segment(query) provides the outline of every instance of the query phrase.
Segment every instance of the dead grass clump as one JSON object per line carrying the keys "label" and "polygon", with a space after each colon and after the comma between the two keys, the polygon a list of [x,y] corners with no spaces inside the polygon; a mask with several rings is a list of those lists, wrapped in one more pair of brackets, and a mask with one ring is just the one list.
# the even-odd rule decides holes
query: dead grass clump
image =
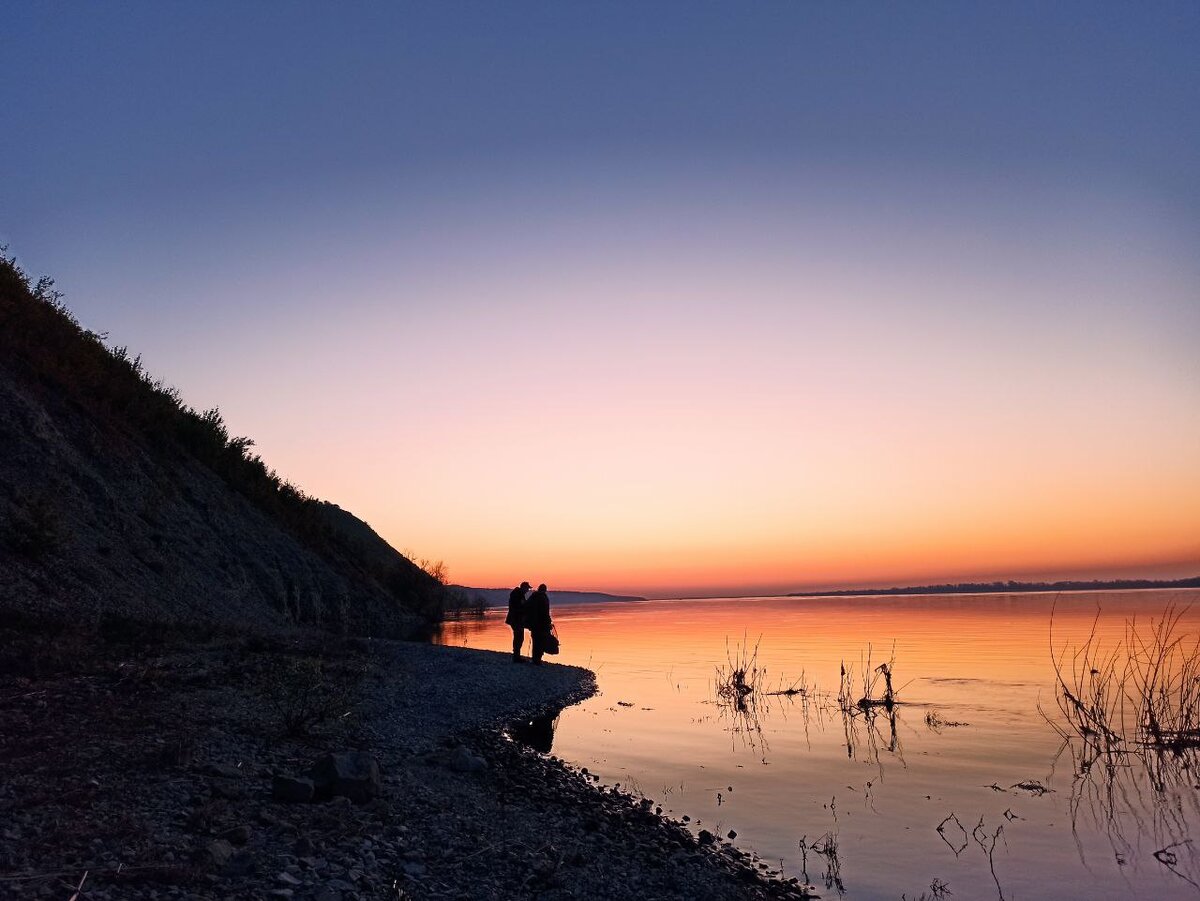
{"label": "dead grass clump", "polygon": [[[1056,654],[1054,647],[1054,613],[1052,608],[1050,645],[1056,675],[1058,707],[1068,729],[1104,752],[1119,751],[1125,742],[1122,723],[1126,700],[1123,686],[1128,660],[1120,645],[1108,652],[1103,652],[1097,636],[1099,617],[1098,611],[1086,642],[1072,650],[1068,661],[1066,650]],[[1065,739],[1070,734],[1060,728]]]}
{"label": "dead grass clump", "polygon": [[266,698],[277,724],[287,736],[304,736],[314,728],[330,721],[347,717],[353,712],[367,669],[358,661],[333,661],[311,656],[284,656],[274,661],[267,675]]}
{"label": "dead grass clump", "polygon": [[1058,707],[1066,728],[1058,727],[1065,738],[1077,737],[1098,754],[1124,753],[1128,750],[1166,752],[1181,755],[1200,749],[1200,633],[1186,633],[1181,623],[1188,609],[1171,605],[1145,629],[1134,619],[1127,620],[1123,639],[1110,649],[1103,648],[1097,637],[1099,610],[1087,639],[1079,647],[1054,649],[1054,611],[1051,616],[1051,652],[1056,675]]}
{"label": "dead grass clump", "polygon": [[873,648],[869,644],[864,658],[860,656],[861,692],[855,689],[854,667],[842,661],[840,669],[840,681],[838,704],[843,712],[852,714],[855,710],[865,712],[876,708],[893,709],[898,703],[898,690],[894,688],[892,679],[895,662],[895,645],[888,660],[873,666]]}
{"label": "dead grass clump", "polygon": [[1157,622],[1152,621],[1148,634],[1143,634],[1132,621],[1127,625],[1126,638],[1131,663],[1126,691],[1136,700],[1138,725],[1141,740],[1156,748],[1179,753],[1200,747],[1200,635],[1180,632],[1180,621],[1188,609],[1171,605]]}
{"label": "dead grass clump", "polygon": [[716,667],[714,686],[718,711],[730,734],[752,750],[765,756],[767,749],[762,726],[762,716],[759,705],[767,675],[766,668],[758,664],[759,640],[751,647],[745,635],[740,645],[732,648],[726,639],[727,663]]}
{"label": "dead grass clump", "polygon": [[758,665],[758,655],[761,638],[751,648],[745,635],[741,644],[732,648],[726,639],[727,664],[716,667],[715,686],[716,694],[719,701],[744,709],[750,696],[761,690],[766,678],[766,669]]}

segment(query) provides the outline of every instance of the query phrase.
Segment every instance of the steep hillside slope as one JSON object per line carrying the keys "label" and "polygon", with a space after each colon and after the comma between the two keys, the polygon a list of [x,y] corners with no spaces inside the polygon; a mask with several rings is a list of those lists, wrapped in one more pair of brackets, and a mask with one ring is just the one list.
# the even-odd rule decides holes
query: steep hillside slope
{"label": "steep hillside slope", "polygon": [[349,634],[406,637],[422,631],[441,614],[447,591],[347,512],[308,497],[269,470],[246,439],[228,436],[217,410],[199,413],[183,405],[175,390],[152,380],[123,349],[106,349],[100,337],[80,327],[45,280],[32,286],[12,260],[0,257],[0,619],[103,624],[129,622],[245,629],[311,626]]}

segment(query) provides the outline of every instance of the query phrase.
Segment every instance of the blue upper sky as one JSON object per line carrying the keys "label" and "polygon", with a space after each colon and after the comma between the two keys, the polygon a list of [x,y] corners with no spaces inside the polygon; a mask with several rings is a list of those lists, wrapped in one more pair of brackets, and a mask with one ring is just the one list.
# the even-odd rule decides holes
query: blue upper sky
{"label": "blue upper sky", "polygon": [[1200,51],[1200,4],[1186,3],[875,3],[571,3],[505,4],[153,3],[117,4],[71,3],[10,5],[0,30],[1,160],[0,234],[50,267],[56,264],[52,234],[61,218],[89,206],[120,216],[167,205],[179,217],[199,214],[214,205],[303,190],[324,191],[462,166],[503,171],[556,162],[661,158],[753,164],[780,160],[907,170],[944,167],[1055,180],[1100,180],[1159,195],[1194,218],[1200,211]]}

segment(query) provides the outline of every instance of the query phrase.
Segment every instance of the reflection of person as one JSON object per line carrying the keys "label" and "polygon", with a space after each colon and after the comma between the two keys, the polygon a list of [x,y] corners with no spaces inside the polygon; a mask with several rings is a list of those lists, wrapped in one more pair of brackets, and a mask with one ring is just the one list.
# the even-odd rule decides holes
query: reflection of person
{"label": "reflection of person", "polygon": [[528,581],[524,581],[510,593],[508,611],[505,621],[511,628],[513,633],[513,646],[512,655],[514,661],[520,661],[525,629],[524,607],[526,602],[525,593],[530,587]]}
{"label": "reflection of person", "polygon": [[544,583],[539,585],[538,589],[526,599],[524,609],[524,621],[531,634],[532,646],[532,663],[540,665],[552,627],[547,589]]}
{"label": "reflection of person", "polygon": [[554,733],[560,711],[556,709],[530,720],[521,720],[513,723],[510,728],[510,733],[515,740],[543,754],[549,754],[552,749]]}

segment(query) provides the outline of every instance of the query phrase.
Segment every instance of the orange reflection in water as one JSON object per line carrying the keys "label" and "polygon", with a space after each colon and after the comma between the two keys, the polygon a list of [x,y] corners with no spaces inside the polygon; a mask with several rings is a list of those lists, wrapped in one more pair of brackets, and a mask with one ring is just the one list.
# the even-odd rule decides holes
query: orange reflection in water
{"label": "orange reflection in water", "polygon": [[[938,877],[962,897],[996,897],[992,862],[1007,896],[1073,898],[1192,897],[1195,889],[1153,857],[1153,852],[1200,829],[1190,781],[1157,794],[1131,767],[1121,772],[1120,801],[1105,800],[1106,785],[1072,766],[1072,750],[1047,720],[1058,719],[1050,645],[1053,609],[1054,643],[1066,657],[1092,633],[1108,649],[1124,640],[1127,619],[1146,625],[1168,605],[1200,600],[1198,591],[820,599],[779,598],[649,602],[559,608],[554,613],[564,648],[559,660],[595,670],[601,695],[563,712],[554,739],[554,754],[652,798],[667,810],[720,834],[736,829],[738,842],[826,890],[856,898],[918,897]],[[868,652],[873,666],[894,656],[894,679],[902,703],[893,712],[843,717],[836,704],[841,666],[851,669],[855,695],[862,693]],[[752,719],[715,702],[714,673],[745,641],[765,673]],[[443,642],[506,651],[510,633],[495,613],[480,622],[448,624]],[[935,827],[952,812],[966,828],[967,848],[951,847]],[[836,835],[841,857],[832,877],[828,860],[810,851],[812,842],[827,834]],[[991,861],[973,834],[982,817],[985,841],[1003,826]],[[807,697],[764,696],[763,690],[787,688],[803,676]],[[1194,876],[1200,866],[1189,845],[1183,845],[1177,868]],[[1187,610],[1180,628],[1200,632],[1200,611]],[[1013,788],[1018,784],[1041,784],[1047,793]]]}

